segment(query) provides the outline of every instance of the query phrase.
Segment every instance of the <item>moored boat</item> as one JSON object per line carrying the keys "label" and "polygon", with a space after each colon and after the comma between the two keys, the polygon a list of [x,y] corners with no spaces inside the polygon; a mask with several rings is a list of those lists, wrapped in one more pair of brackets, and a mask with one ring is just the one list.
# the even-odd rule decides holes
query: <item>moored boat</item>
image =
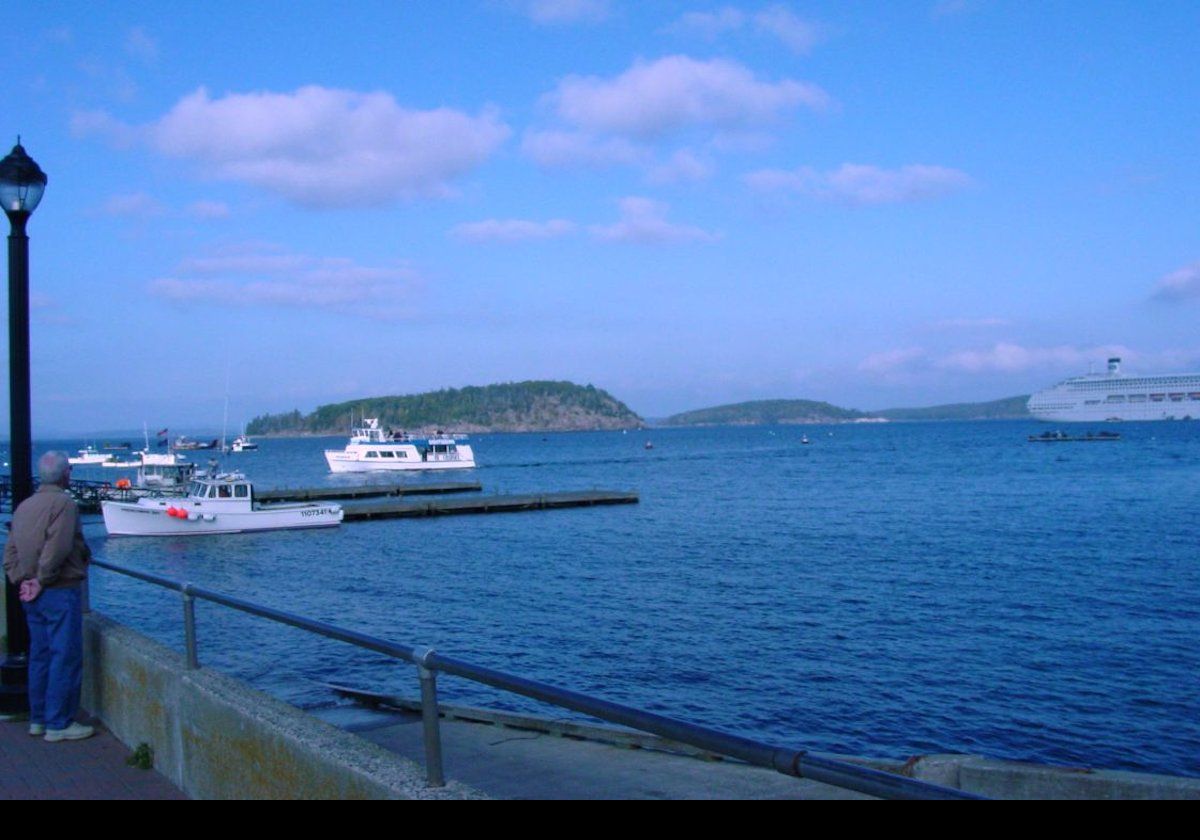
{"label": "moored boat", "polygon": [[251,451],[255,451],[259,448],[258,444],[250,440],[244,433],[236,437],[229,446],[229,451],[236,453]]}
{"label": "moored boat", "polygon": [[190,483],[186,497],[143,497],[134,502],[104,501],[101,506],[106,529],[110,535],[139,536],[175,536],[236,533],[254,531],[328,527],[338,526],[344,517],[340,505],[329,503],[303,503],[262,505],[256,502],[252,484],[242,473],[226,473],[215,476],[196,478]]}
{"label": "moored boat", "polygon": [[78,451],[77,456],[67,458],[69,462],[72,466],[86,465],[99,465],[111,460],[113,456],[99,451],[92,445],[88,445]]}
{"label": "moored boat", "polygon": [[214,439],[209,442],[201,442],[190,439],[180,434],[174,441],[172,448],[177,451],[190,451],[212,449],[218,448],[219,444],[218,439]]}

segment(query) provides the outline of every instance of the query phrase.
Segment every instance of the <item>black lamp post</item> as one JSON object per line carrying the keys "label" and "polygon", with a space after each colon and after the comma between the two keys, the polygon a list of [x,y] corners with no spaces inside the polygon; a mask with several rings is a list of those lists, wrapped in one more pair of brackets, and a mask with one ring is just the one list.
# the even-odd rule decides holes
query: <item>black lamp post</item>
{"label": "black lamp post", "polygon": [[[48,180],[38,165],[27,154],[19,140],[7,157],[0,161],[0,203],[10,222],[11,230],[8,241],[9,292],[10,425],[11,503],[13,510],[33,493],[30,388],[29,294],[29,269],[27,221],[40,202]],[[28,707],[25,689],[29,640],[28,631],[16,589],[5,579],[8,655],[0,669],[0,714],[23,711]]]}

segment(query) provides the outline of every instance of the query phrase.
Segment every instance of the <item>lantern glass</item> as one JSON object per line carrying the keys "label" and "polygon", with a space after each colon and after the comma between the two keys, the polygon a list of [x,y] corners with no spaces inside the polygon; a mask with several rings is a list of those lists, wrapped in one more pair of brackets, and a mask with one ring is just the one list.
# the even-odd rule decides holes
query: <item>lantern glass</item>
{"label": "lantern glass", "polygon": [[7,182],[0,182],[0,205],[6,212],[21,211],[31,213],[38,205],[44,192],[45,183],[16,184]]}

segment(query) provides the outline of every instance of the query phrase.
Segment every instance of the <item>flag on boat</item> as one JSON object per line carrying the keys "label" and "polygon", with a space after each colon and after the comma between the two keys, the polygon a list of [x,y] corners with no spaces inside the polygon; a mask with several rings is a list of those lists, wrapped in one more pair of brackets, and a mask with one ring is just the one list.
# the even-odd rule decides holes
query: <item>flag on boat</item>
{"label": "flag on boat", "polygon": [[165,428],[156,433],[159,437],[167,435],[169,429]]}

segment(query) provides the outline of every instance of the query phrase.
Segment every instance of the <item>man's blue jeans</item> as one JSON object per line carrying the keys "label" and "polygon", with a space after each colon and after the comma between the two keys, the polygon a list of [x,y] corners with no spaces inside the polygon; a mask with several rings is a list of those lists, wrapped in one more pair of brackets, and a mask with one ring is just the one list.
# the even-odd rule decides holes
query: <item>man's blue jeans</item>
{"label": "man's blue jeans", "polygon": [[43,589],[38,598],[24,604],[30,636],[28,671],[28,687],[31,724],[45,724],[47,729],[59,730],[67,728],[74,720],[79,708],[82,673],[82,588],[78,586]]}

